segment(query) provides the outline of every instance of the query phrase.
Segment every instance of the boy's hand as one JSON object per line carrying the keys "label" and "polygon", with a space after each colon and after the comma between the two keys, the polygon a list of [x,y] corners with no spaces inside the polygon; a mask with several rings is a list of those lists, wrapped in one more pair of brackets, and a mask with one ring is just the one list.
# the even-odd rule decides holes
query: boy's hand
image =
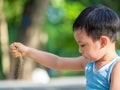
{"label": "boy's hand", "polygon": [[16,58],[21,56],[25,56],[27,52],[28,47],[24,45],[21,43],[16,42],[10,45],[10,51],[13,57]]}

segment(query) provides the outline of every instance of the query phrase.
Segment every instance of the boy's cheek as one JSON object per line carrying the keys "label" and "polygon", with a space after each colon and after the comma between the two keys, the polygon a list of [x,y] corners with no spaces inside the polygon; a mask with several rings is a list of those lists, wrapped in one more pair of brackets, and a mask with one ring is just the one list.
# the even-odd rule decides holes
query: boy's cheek
{"label": "boy's cheek", "polygon": [[96,57],[96,52],[87,52],[85,56],[91,60],[94,60]]}

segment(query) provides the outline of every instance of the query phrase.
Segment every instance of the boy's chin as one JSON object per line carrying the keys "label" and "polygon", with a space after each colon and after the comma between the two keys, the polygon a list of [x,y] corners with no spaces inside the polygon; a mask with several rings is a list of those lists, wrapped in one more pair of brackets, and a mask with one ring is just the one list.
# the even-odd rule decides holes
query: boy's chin
{"label": "boy's chin", "polygon": [[87,57],[85,58],[90,62],[95,62],[96,59]]}

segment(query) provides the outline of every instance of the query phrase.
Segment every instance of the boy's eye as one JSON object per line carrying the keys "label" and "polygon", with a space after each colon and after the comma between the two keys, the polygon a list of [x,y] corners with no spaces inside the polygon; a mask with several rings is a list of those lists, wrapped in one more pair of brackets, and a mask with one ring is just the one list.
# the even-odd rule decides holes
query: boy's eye
{"label": "boy's eye", "polygon": [[83,45],[79,45],[82,47],[86,46],[85,45],[84,43]]}

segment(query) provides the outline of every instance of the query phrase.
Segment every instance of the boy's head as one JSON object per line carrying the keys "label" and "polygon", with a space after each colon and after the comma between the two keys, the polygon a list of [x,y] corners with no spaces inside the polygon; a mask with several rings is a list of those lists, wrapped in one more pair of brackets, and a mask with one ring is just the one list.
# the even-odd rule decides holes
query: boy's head
{"label": "boy's head", "polygon": [[113,42],[117,41],[118,37],[118,32],[120,29],[120,22],[119,18],[115,12],[109,8],[102,5],[94,5],[96,6],[91,6],[83,10],[81,13],[76,19],[73,25],[73,29],[74,31],[79,30],[85,30],[85,31],[89,37],[90,36],[93,40],[96,40],[100,38],[101,36],[105,36],[109,37],[112,42]]}

